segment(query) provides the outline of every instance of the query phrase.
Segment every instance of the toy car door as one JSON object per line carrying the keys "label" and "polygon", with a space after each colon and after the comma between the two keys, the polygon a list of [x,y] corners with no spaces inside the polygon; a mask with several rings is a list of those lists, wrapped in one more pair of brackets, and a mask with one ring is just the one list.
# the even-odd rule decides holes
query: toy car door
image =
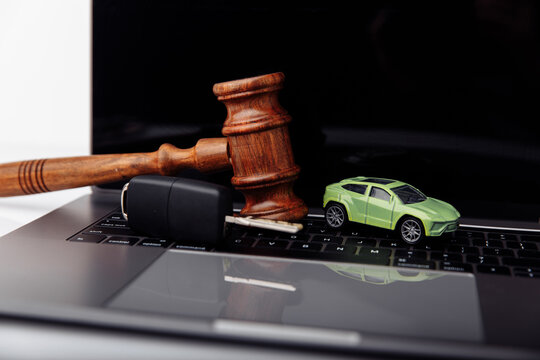
{"label": "toy car door", "polygon": [[367,185],[357,184],[348,184],[342,187],[349,191],[349,219],[354,222],[365,223],[366,221],[366,213],[367,201],[368,197],[366,193]]}
{"label": "toy car door", "polygon": [[369,198],[367,204],[367,213],[366,224],[386,228],[390,228],[391,224],[393,207],[392,198],[390,194],[385,190],[376,186],[372,186],[369,194]]}

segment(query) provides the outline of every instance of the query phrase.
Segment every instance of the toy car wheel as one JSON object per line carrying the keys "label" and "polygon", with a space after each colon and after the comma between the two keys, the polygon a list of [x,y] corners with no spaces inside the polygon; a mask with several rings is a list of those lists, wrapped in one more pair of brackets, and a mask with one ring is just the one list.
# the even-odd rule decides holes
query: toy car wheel
{"label": "toy car wheel", "polygon": [[403,241],[410,244],[414,244],[420,241],[424,236],[424,231],[422,223],[418,219],[411,217],[405,217],[401,223],[400,228],[399,226],[400,235]]}
{"label": "toy car wheel", "polygon": [[345,208],[340,204],[334,203],[326,208],[325,215],[326,221],[328,225],[333,228],[340,228],[344,226],[347,221],[348,216]]}

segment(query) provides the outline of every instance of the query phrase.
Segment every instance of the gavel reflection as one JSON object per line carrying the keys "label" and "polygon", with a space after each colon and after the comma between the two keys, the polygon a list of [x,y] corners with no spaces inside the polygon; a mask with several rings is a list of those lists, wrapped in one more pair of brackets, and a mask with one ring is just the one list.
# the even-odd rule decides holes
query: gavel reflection
{"label": "gavel reflection", "polygon": [[192,168],[204,172],[214,172],[228,169],[232,166],[234,176],[231,181],[235,188],[244,194],[246,203],[240,215],[261,217],[278,220],[297,220],[307,215],[307,208],[303,201],[295,195],[292,188],[300,170],[294,161],[287,125],[292,119],[278,102],[278,92],[283,86],[284,76],[281,72],[223,83],[215,84],[213,90],[218,99],[224,103],[227,109],[227,116],[222,132],[226,138],[200,139],[194,147],[187,149],[179,149],[169,144],[163,144],[157,151],[149,153],[114,154],[66,158],[31,160],[0,165],[0,196],[12,196],[45,192],[118,181],[126,181],[137,175],[150,174],[175,175],[183,169]]}
{"label": "gavel reflection", "polygon": [[[275,322],[281,323],[285,308],[300,296],[296,288],[292,286],[292,289],[282,288],[273,285],[288,285],[270,281],[264,281],[264,279],[287,278],[286,274],[293,263],[287,262],[281,262],[250,259],[238,259],[233,261],[229,269],[225,274],[225,280],[230,283],[229,290],[225,304],[221,311],[220,316],[224,318],[238,320],[251,320]],[[231,277],[243,277],[244,269],[247,277],[243,279],[249,280],[253,277],[263,280],[263,283],[255,284],[245,283],[226,280]]]}

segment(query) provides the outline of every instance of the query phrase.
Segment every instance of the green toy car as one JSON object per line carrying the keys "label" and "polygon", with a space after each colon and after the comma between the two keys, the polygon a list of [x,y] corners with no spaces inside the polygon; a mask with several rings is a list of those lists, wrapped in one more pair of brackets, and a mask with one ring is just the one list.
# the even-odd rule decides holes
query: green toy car
{"label": "green toy car", "polygon": [[415,244],[426,236],[439,236],[445,233],[457,230],[460,214],[453,206],[443,201],[428,197],[412,186],[400,181],[380,178],[354,177],[327,186],[324,194],[323,203],[327,225],[332,228],[338,229],[346,225],[349,221],[397,231],[403,240],[410,244]]}

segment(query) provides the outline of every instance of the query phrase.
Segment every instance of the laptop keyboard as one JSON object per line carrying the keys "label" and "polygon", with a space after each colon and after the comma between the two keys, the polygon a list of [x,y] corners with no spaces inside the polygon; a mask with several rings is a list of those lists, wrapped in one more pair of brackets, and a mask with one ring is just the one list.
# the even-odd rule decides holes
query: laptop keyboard
{"label": "laptop keyboard", "polygon": [[304,229],[296,234],[288,234],[263,229],[247,228],[236,225],[228,225],[228,233],[223,242],[216,247],[210,248],[203,245],[141,236],[131,229],[120,213],[113,212],[69,239],[67,241],[93,243],[104,245],[158,247],[170,249],[182,249],[297,258],[382,265],[387,266],[460,272],[480,273],[531,278],[540,278],[540,234],[525,232],[502,232],[460,227],[455,233],[436,238],[429,238],[416,245],[407,245],[392,232],[367,226],[357,225],[349,229],[338,231],[327,228],[323,218],[308,218],[303,221]]}

